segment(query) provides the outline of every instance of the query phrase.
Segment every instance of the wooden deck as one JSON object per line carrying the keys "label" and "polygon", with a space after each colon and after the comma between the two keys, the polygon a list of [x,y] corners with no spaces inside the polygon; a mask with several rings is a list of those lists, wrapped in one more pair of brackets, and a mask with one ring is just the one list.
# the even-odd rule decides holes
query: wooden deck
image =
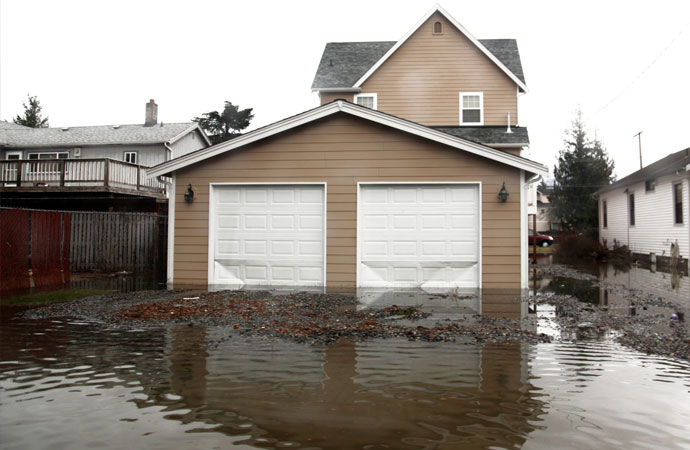
{"label": "wooden deck", "polygon": [[18,160],[0,161],[0,192],[109,192],[159,198],[166,198],[166,184],[156,179],[147,179],[145,173],[147,167],[110,159],[54,159],[52,160]]}

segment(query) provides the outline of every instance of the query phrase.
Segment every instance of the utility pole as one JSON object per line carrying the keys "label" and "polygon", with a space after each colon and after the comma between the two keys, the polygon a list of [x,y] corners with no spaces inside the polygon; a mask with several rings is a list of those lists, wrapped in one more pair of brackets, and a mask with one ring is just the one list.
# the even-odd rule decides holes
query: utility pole
{"label": "utility pole", "polygon": [[642,158],[641,138],[642,131],[641,131],[634,135],[634,137],[638,137],[639,152],[640,162],[640,169],[644,168],[643,167]]}

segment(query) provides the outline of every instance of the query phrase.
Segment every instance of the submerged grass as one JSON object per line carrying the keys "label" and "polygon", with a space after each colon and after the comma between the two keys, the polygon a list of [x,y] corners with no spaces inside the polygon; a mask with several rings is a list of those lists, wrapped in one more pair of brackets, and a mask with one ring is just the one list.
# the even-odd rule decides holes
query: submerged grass
{"label": "submerged grass", "polygon": [[0,304],[4,306],[18,306],[41,305],[64,302],[92,296],[100,295],[113,291],[98,289],[66,289],[68,290],[49,291],[26,295],[20,295],[0,300]]}

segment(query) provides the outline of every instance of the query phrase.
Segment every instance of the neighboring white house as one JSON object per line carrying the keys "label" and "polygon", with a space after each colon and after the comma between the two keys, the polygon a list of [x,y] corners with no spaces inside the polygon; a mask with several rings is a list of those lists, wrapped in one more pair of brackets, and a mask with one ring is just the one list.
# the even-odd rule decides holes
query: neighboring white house
{"label": "neighboring white house", "polygon": [[672,154],[598,191],[600,239],[610,248],[627,244],[633,254],[641,256],[671,257],[676,245],[680,258],[687,260],[689,254],[690,232],[689,198],[690,148]]}
{"label": "neighboring white house", "polygon": [[136,211],[155,211],[166,201],[169,182],[163,179],[146,180],[145,169],[210,146],[210,141],[197,123],[159,123],[157,119],[158,107],[153,99],[146,104],[145,121],[140,124],[46,128],[31,128],[11,123],[0,121],[0,206],[48,209],[66,209]]}
{"label": "neighboring white house", "polygon": [[144,124],[37,128],[31,128],[6,122],[0,122],[0,160],[90,159],[106,158],[150,167],[211,145],[206,135],[196,122],[176,123],[159,123],[157,119],[158,106],[152,98],[147,104]]}

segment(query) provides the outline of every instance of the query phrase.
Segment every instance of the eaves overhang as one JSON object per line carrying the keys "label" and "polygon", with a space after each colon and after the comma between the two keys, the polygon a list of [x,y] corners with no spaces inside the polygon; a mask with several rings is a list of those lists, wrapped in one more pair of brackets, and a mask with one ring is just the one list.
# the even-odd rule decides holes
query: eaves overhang
{"label": "eaves overhang", "polygon": [[148,169],[147,177],[155,177],[170,174],[183,168],[289,130],[329,116],[338,113],[344,113],[399,130],[480,156],[536,175],[547,176],[549,170],[545,165],[496,149],[438,131],[420,124],[342,100],[338,100],[313,109],[258,129],[231,140],[181,156]]}

